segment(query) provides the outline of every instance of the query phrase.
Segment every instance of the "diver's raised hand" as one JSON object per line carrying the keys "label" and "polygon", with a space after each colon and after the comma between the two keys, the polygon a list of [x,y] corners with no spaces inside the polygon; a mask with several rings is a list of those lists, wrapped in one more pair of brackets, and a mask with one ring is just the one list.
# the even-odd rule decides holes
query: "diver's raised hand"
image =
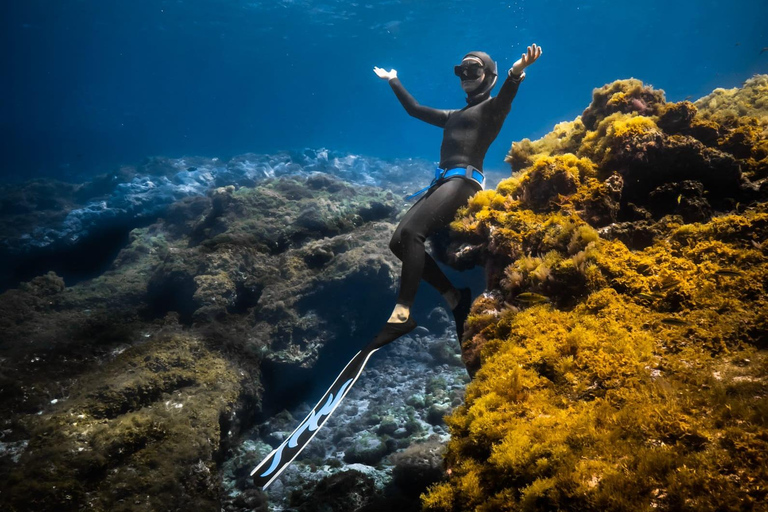
{"label": "diver's raised hand", "polygon": [[384,70],[383,68],[375,67],[373,69],[377,76],[383,79],[390,80],[388,79],[396,78],[397,74],[396,70],[392,69],[389,71]]}
{"label": "diver's raised hand", "polygon": [[527,53],[522,54],[521,58],[516,61],[513,65],[512,69],[512,73],[518,75],[523,72],[525,68],[534,62],[540,57],[542,53],[542,49],[534,43],[530,46],[527,47]]}

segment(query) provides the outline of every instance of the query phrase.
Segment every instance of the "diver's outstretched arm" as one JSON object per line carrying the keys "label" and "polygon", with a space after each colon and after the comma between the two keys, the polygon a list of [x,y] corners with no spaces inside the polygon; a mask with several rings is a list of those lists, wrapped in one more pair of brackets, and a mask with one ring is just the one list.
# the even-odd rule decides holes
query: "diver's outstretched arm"
{"label": "diver's outstretched arm", "polygon": [[515,62],[511,70],[511,74],[520,75],[526,67],[530,65],[540,57],[542,53],[542,48],[534,43],[532,45],[527,47],[527,53],[522,54],[520,59]]}
{"label": "diver's outstretched arm", "polygon": [[509,71],[506,79],[498,95],[493,101],[508,113],[512,101],[517,93],[518,87],[525,75],[524,69],[538,59],[542,53],[542,49],[534,43],[532,46],[528,46],[526,54],[522,54],[521,58],[517,60]]}
{"label": "diver's outstretched arm", "polygon": [[374,71],[380,78],[388,80],[390,85],[401,103],[409,115],[433,125],[444,128],[450,114],[451,110],[440,110],[420,105],[408,92],[400,82],[394,69],[387,71],[381,68],[374,67]]}

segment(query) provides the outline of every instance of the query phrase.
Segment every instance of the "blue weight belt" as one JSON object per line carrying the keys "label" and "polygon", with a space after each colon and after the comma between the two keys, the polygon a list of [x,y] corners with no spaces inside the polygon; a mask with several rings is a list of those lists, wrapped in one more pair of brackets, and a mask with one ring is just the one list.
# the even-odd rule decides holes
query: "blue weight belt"
{"label": "blue weight belt", "polygon": [[482,172],[469,164],[466,168],[460,167],[444,170],[440,168],[436,168],[435,173],[435,177],[430,184],[430,185],[404,198],[409,200],[425,192],[437,184],[442,180],[446,180],[452,177],[461,176],[472,180],[480,185],[483,190],[484,188],[485,178]]}

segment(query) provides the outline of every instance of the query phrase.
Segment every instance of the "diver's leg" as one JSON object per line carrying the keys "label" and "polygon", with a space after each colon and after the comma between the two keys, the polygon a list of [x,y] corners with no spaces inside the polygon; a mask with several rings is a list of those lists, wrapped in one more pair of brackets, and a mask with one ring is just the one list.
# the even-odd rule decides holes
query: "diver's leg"
{"label": "diver's leg", "polygon": [[459,207],[463,206],[477,190],[474,185],[463,179],[452,179],[435,189],[431,190],[409,210],[399,224],[390,242],[390,249],[403,263],[398,300],[391,317],[376,339],[376,343],[386,344],[415,328],[415,323],[410,317],[410,310],[420,279],[424,279],[441,293],[451,309],[454,317],[459,343],[462,343],[464,326],[472,301],[470,288],[458,290],[453,286],[434,260],[424,249],[424,241],[431,232],[450,223]]}
{"label": "diver's leg", "polygon": [[446,226],[452,221],[458,208],[465,205],[470,197],[476,192],[476,186],[463,179],[451,179],[432,190],[420,200],[418,208],[413,207],[413,215],[406,215],[396,231],[399,241],[403,265],[397,304],[410,308],[414,301],[419,282],[423,278],[445,296],[451,305],[457,304],[460,297],[453,286],[434,260],[425,251],[424,244],[426,237],[436,230]]}
{"label": "diver's leg", "polygon": [[[424,262],[424,270],[422,274],[422,278],[442,295],[451,307],[455,307],[455,303],[459,300],[458,293],[454,288],[451,283],[441,270],[437,263],[429,253],[425,251]],[[398,259],[403,260],[403,249],[399,231],[396,232],[389,247]]]}
{"label": "diver's leg", "polygon": [[[460,292],[454,288],[452,284],[441,270],[436,262],[429,253],[425,252],[424,267],[422,278],[442,295],[452,310],[454,309],[460,300]],[[389,248],[398,259],[403,260],[403,246],[401,234],[403,226],[408,224],[410,220],[420,210],[424,196],[412,206],[401,220],[392,237],[389,244]],[[405,321],[409,315],[409,308],[401,304],[397,304],[389,321]]]}
{"label": "diver's leg", "polygon": [[[421,207],[426,196],[422,196],[406,213],[399,223],[389,243],[389,247],[393,254],[403,262],[403,246],[401,234],[403,226],[409,223],[411,218],[415,216]],[[410,317],[410,307],[399,303],[397,303],[387,323],[405,323]]]}
{"label": "diver's leg", "polygon": [[403,262],[398,299],[397,304],[389,320],[373,342],[379,348],[416,328],[416,323],[410,316],[410,311],[420,279],[424,276],[426,280],[440,291],[449,303],[456,319],[457,326],[463,326],[463,318],[459,319],[456,312],[462,309],[462,304],[469,295],[469,289],[456,290],[433,259],[424,250],[424,241],[429,234],[451,222],[458,208],[464,205],[476,191],[476,187],[462,179],[452,179],[431,190],[408,211],[398,226],[389,247]]}

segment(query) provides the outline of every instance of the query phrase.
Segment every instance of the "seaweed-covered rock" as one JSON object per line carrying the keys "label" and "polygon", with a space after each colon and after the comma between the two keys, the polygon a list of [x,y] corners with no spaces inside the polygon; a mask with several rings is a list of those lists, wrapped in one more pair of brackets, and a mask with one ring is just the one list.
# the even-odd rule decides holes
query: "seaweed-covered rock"
{"label": "seaweed-covered rock", "polygon": [[393,473],[393,482],[405,495],[416,497],[422,493],[431,485],[443,479],[445,474],[443,466],[444,444],[438,440],[433,439],[414,444],[402,451],[390,456],[390,460],[394,464]]}
{"label": "seaweed-covered rock", "polygon": [[[261,365],[270,362],[289,368],[314,366],[320,349],[330,340],[342,340],[381,309],[378,304],[361,309],[355,298],[372,296],[361,283],[393,291],[399,263],[386,249],[400,205],[392,193],[378,188],[352,185],[332,176],[298,175],[261,179],[255,188],[224,186],[173,203],[155,223],[131,230],[126,244],[102,274],[70,286],[54,272],[38,276],[0,295],[1,359],[0,373],[3,451],[0,455],[0,491],[18,511],[32,504],[41,510],[79,510],[87,503],[104,510],[164,509],[170,506],[210,510],[263,501],[259,495],[242,494],[239,500],[224,500],[218,467],[243,428],[251,427],[262,403]],[[270,389],[269,399],[276,403],[292,390]],[[351,298],[347,305],[327,300],[344,292]],[[164,176],[181,172],[173,166],[151,171]],[[379,459],[395,448],[388,443]]]}
{"label": "seaweed-covered rock", "polygon": [[390,452],[385,442],[379,437],[363,433],[354,440],[352,447],[345,452],[344,461],[348,463],[358,463],[373,466],[377,464]]}
{"label": "seaweed-covered rock", "polygon": [[226,433],[220,431],[220,425],[228,423],[223,419],[236,407],[242,384],[237,368],[207,348],[201,340],[183,334],[169,333],[159,335],[143,344],[127,349],[99,370],[85,376],[69,390],[69,395],[43,414],[19,419],[31,433],[30,441],[18,460],[18,469],[7,474],[3,484],[5,500],[12,510],[79,510],[84,502],[99,510],[162,509],[172,502],[182,507],[216,511],[221,497],[215,467]]}
{"label": "seaweed-covered rock", "polygon": [[461,354],[473,380],[467,388],[465,402],[446,418],[452,437],[446,450],[447,480],[433,485],[421,499],[425,510],[581,510],[586,511],[763,509],[768,495],[766,404],[768,397],[767,319],[768,297],[768,197],[760,169],[766,137],[765,76],[755,76],[736,91],[717,91],[701,102],[667,105],[662,94],[633,80],[615,82],[595,91],[593,102],[578,122],[562,125],[538,141],[513,144],[509,159],[516,172],[495,189],[476,194],[453,222],[449,255],[469,254],[486,268],[488,291],[474,301]]}
{"label": "seaweed-covered rock", "polygon": [[375,493],[375,487],[373,479],[369,476],[359,471],[353,469],[329,476],[322,480],[309,492],[296,491],[293,496],[292,503],[296,510],[302,512],[324,512],[328,511],[353,512],[361,509],[370,502]]}
{"label": "seaweed-covered rock", "polygon": [[[447,418],[453,434],[447,458],[454,477],[427,495],[425,505],[431,510],[473,509],[481,503],[493,510],[503,507],[539,510],[577,505],[581,510],[632,510],[650,506],[664,508],[679,502],[695,503],[700,510],[739,501],[756,505],[766,497],[762,484],[768,477],[757,454],[768,447],[761,410],[768,394],[765,352],[768,303],[768,252],[761,242],[768,238],[768,211],[764,208],[721,217],[706,224],[670,224],[662,241],[634,253],[619,241],[598,240],[570,258],[586,295],[573,307],[560,308],[556,295],[538,301],[531,291],[513,295],[513,303],[476,301],[468,323],[472,334],[469,367],[475,370],[473,383],[467,388],[466,403]],[[542,263],[528,265],[521,258],[513,266],[522,283],[535,282]],[[566,260],[556,259],[552,286],[557,292],[558,268]],[[718,487],[717,495],[699,493],[702,487]]]}
{"label": "seaweed-covered rock", "polygon": [[666,103],[663,91],[654,89],[648,86],[644,86],[640,80],[634,79],[626,80],[618,80],[594,90],[591,105],[581,114],[581,119],[585,127],[589,130],[594,130],[602,120],[617,112],[624,113],[637,113],[641,115],[657,115]]}
{"label": "seaweed-covered rock", "polygon": [[[665,103],[663,92],[644,85],[635,79],[619,80],[594,91],[592,104],[573,122],[558,124],[553,131],[537,141],[514,142],[507,158],[517,174],[498,187],[498,191],[521,200],[523,205],[536,211],[546,206],[541,199],[560,201],[559,207],[569,203],[594,227],[603,227],[609,223],[639,220],[637,211],[642,208],[657,220],[669,213],[679,214],[690,220],[708,220],[712,212],[731,209],[737,201],[742,204],[766,200],[764,180],[768,173],[768,123],[763,96],[767,80],[765,75],[757,75],[745,82],[744,86],[727,91],[720,89],[695,102]],[[565,159],[569,153],[587,160],[594,166],[596,180],[585,180],[582,170],[579,183],[572,180],[579,174],[573,171],[571,161]],[[659,194],[648,206],[648,195],[664,187],[684,187],[672,199],[659,206]],[[679,184],[694,181],[701,183],[702,197],[691,197],[691,189]],[[569,176],[571,181],[562,183],[557,190],[552,186]],[[515,192],[524,183],[541,183]],[[542,169],[552,178],[541,181]]]}

